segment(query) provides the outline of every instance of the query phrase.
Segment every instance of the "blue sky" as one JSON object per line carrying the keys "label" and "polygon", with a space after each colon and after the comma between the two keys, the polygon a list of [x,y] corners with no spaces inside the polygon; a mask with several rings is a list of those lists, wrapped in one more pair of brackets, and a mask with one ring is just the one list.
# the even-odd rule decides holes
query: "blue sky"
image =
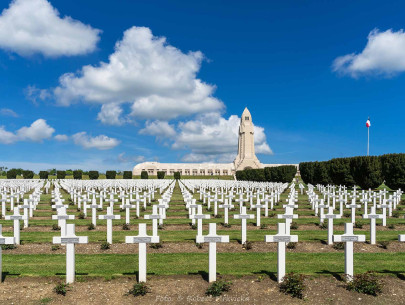
{"label": "blue sky", "polygon": [[130,170],[137,162],[158,160],[162,162],[232,162],[237,150],[237,124],[244,107],[249,108],[256,126],[256,149],[262,163],[290,163],[366,154],[367,135],[366,120],[370,115],[370,154],[405,152],[404,128],[400,121],[404,112],[405,48],[404,19],[405,3],[401,1],[251,1],[75,1],[17,0],[1,2],[0,35],[0,166],[29,168],[36,170],[52,168],[115,169]]}

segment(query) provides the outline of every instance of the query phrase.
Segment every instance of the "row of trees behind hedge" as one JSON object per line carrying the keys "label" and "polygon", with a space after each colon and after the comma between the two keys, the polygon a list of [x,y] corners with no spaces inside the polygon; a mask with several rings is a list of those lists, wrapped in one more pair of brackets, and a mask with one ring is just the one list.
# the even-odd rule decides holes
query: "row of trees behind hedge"
{"label": "row of trees behind hedge", "polygon": [[405,154],[387,154],[379,156],[364,156],[344,158],[337,158],[321,162],[303,162],[299,164],[300,173],[302,178],[305,183],[310,183],[314,185],[319,184],[325,185],[330,184],[351,186],[356,185],[363,189],[376,188],[381,185],[384,181],[386,185],[392,189],[405,189]]}
{"label": "row of trees behind hedge", "polygon": [[263,181],[270,182],[277,182],[288,183],[292,181],[297,172],[297,168],[292,165],[286,165],[282,166],[272,167],[267,167],[263,169],[247,169],[236,172],[236,179],[239,181],[252,181],[265,182]]}

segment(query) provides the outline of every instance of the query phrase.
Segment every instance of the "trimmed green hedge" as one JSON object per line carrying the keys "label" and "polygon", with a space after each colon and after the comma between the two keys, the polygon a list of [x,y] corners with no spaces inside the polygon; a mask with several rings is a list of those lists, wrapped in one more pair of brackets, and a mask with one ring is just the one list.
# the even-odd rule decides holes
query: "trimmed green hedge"
{"label": "trimmed green hedge", "polygon": [[99,172],[97,171],[89,171],[88,173],[90,181],[91,180],[97,180],[99,177]]}
{"label": "trimmed green hedge", "polygon": [[392,189],[405,189],[405,154],[389,154],[380,156],[362,156],[346,158],[338,158],[322,162],[302,162],[299,166],[302,179],[305,183],[318,184],[325,184],[332,183],[336,185],[343,185],[350,186],[357,185],[363,189],[374,189],[381,185],[385,179],[385,184]]}
{"label": "trimmed green hedge", "polygon": [[148,179],[148,175],[147,171],[142,171],[141,174],[141,179]]}
{"label": "trimmed green hedge", "polygon": [[117,175],[116,171],[112,170],[108,171],[106,171],[106,179],[116,179],[116,173]]}
{"label": "trimmed green hedge", "polygon": [[34,176],[34,172],[30,170],[24,170],[23,173],[23,178],[26,179],[33,179]]}
{"label": "trimmed green hedge", "polygon": [[66,171],[57,171],[57,179],[65,179],[66,175]]}
{"label": "trimmed green hedge", "polygon": [[83,179],[82,178],[83,174],[82,170],[74,170],[73,173],[73,178],[77,180]]}
{"label": "trimmed green hedge", "polygon": [[40,171],[39,174],[40,179],[48,179],[49,173],[48,171]]}
{"label": "trimmed green hedge", "polygon": [[160,179],[164,179],[165,175],[165,172],[163,171],[158,171],[157,174],[157,178]]}
{"label": "trimmed green hedge", "polygon": [[8,171],[7,172],[7,179],[16,179],[17,175],[17,171],[16,169],[12,169]]}
{"label": "trimmed green hedge", "polygon": [[239,181],[256,181],[260,182],[262,181],[287,183],[291,182],[296,174],[297,170],[295,166],[291,165],[284,165],[286,166],[268,167],[261,169],[247,169],[236,172],[236,179]]}
{"label": "trimmed green hedge", "polygon": [[174,179],[178,180],[181,179],[181,173],[179,172],[174,172]]}
{"label": "trimmed green hedge", "polygon": [[134,178],[132,176],[132,171],[124,171],[123,174],[123,179],[130,179]]}

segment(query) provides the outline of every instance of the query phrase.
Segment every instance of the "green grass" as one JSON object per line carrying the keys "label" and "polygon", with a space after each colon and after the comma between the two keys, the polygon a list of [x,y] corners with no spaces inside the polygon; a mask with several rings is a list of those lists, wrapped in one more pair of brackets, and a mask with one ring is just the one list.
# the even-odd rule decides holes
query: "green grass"
{"label": "green grass", "polygon": [[[94,254],[90,255],[78,254],[76,258],[76,269],[77,275],[94,276],[111,276],[136,275],[138,267],[138,255],[108,254]],[[29,276],[52,276],[65,274],[65,255],[14,255],[4,254],[3,261],[3,271],[10,275]],[[277,272],[277,253],[250,253],[217,253],[217,271],[221,274],[244,275]],[[208,253],[172,253],[170,254],[148,254],[148,274],[163,275],[190,274],[208,271]],[[336,273],[344,274],[344,257],[343,253],[287,253],[287,263],[286,268],[288,272],[295,272],[310,275],[316,275]],[[355,273],[370,271],[390,274],[405,273],[405,267],[403,263],[405,259],[405,253],[355,253],[354,258]]]}

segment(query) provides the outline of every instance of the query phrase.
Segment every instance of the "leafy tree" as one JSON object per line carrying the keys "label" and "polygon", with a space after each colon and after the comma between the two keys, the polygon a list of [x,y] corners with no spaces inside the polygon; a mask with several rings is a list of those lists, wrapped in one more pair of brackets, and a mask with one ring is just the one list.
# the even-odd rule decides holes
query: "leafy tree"
{"label": "leafy tree", "polygon": [[116,171],[110,170],[111,171],[106,171],[106,178],[109,179],[116,179],[116,173],[117,175]]}
{"label": "leafy tree", "polygon": [[176,171],[178,172],[174,172],[174,179],[179,180],[181,179],[181,175],[180,172]]}
{"label": "leafy tree", "polygon": [[141,174],[141,179],[148,179],[148,175],[147,171],[142,171]]}
{"label": "leafy tree", "polygon": [[83,171],[81,170],[74,170],[73,173],[73,178],[78,180],[81,179],[82,179],[83,173]]}
{"label": "leafy tree", "polygon": [[48,171],[40,171],[39,174],[40,179],[48,179],[48,175],[49,175]]}
{"label": "leafy tree", "polygon": [[376,188],[383,182],[381,159],[375,156],[363,156],[359,157],[355,157],[351,158],[350,163],[351,173],[354,179],[355,183],[363,189]]}
{"label": "leafy tree", "polygon": [[23,174],[24,179],[33,179],[34,175],[34,172],[30,170],[25,170],[24,169]]}
{"label": "leafy tree", "polygon": [[89,171],[88,173],[90,181],[91,180],[97,180],[99,177],[99,172],[97,171]]}
{"label": "leafy tree", "polygon": [[329,161],[329,165],[330,165],[329,169],[330,177],[334,185],[341,185],[352,186],[356,183],[355,182],[352,175],[351,176],[350,165],[350,158],[336,158]]}
{"label": "leafy tree", "polygon": [[58,179],[65,179],[66,175],[66,172],[64,171],[58,171],[56,172],[57,178]]}
{"label": "leafy tree", "polygon": [[15,169],[9,169],[11,170],[7,171],[7,179],[16,179],[17,175],[17,170]]}
{"label": "leafy tree", "polygon": [[157,174],[157,178],[160,179],[164,179],[165,175],[165,172],[163,171],[158,171]]}
{"label": "leafy tree", "polygon": [[123,179],[132,179],[132,171],[124,171],[123,174]]}
{"label": "leafy tree", "polygon": [[392,189],[396,190],[400,188],[403,190],[405,189],[405,154],[389,154],[381,156],[382,170],[382,174],[385,180],[385,184]]}

